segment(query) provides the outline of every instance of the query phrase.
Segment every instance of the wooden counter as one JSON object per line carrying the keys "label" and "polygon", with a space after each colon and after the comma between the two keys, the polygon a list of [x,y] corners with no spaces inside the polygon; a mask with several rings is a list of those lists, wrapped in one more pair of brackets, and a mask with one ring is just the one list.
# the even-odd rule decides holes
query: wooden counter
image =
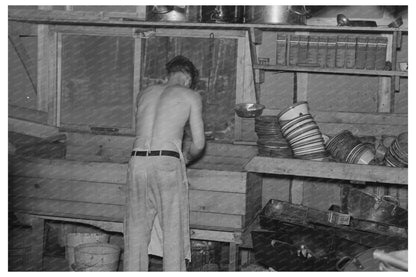
{"label": "wooden counter", "polygon": [[310,177],[348,180],[370,182],[406,185],[408,184],[408,168],[396,168],[385,166],[364,165],[329,162],[325,162],[297,159],[273,158],[256,156],[251,159],[245,167],[246,170],[250,172],[275,174],[278,175],[286,175]]}
{"label": "wooden counter", "polygon": [[[19,215],[22,221],[32,226],[33,230],[32,257],[36,266],[34,270],[42,270],[42,255],[44,239],[44,220],[53,220],[89,224],[107,231],[122,232],[125,200],[127,164],[104,162],[93,162],[58,159],[43,159],[18,156],[11,156],[9,160],[9,202],[12,211]],[[243,231],[252,221],[261,208],[262,186],[262,179],[258,174],[235,171],[196,169],[188,169],[190,209],[190,216],[191,238],[196,239],[230,242],[230,270],[235,271],[238,263],[238,245],[243,243],[242,238]]]}

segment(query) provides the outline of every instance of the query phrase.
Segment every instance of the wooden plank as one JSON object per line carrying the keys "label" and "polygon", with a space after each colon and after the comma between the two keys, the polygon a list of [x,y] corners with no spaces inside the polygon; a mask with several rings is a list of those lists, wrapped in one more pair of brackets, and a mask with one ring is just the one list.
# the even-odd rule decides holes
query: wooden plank
{"label": "wooden plank", "polygon": [[238,246],[235,244],[237,243],[230,243],[229,254],[229,271],[237,271],[239,258],[238,255]]}
{"label": "wooden plank", "polygon": [[246,193],[246,172],[239,172],[219,171],[199,169],[187,169],[187,175],[189,182],[189,189],[215,191],[223,192]]}
{"label": "wooden plank", "polygon": [[[330,24],[333,26],[305,25],[289,25],[267,24],[252,24],[246,23],[242,24],[224,23],[199,23],[177,22],[148,22],[139,20],[135,21],[127,21],[115,20],[104,18],[104,13],[100,12],[66,11],[55,10],[49,11],[31,10],[15,8],[8,8],[8,19],[15,21],[29,21],[55,23],[71,22],[78,23],[96,23],[131,26],[136,26],[140,25],[145,26],[153,25],[158,26],[192,28],[210,28],[217,29],[221,28],[230,29],[238,29],[257,28],[263,30],[293,30],[328,31],[344,33],[344,32],[348,33],[352,32],[357,33],[367,32],[376,33],[390,33],[396,30],[395,28],[381,27],[361,27],[335,26],[335,24]],[[407,32],[408,28],[400,28],[399,31]]]}
{"label": "wooden plank", "polygon": [[[397,135],[408,130],[407,122],[408,122],[406,114],[379,114],[353,113],[342,113],[315,111],[311,111],[311,113],[314,117],[322,133],[330,135],[334,135],[344,130],[349,130],[355,134],[361,136]],[[263,115],[275,115],[280,110],[267,110]]]}
{"label": "wooden plank", "polygon": [[[237,53],[236,76],[236,89],[235,100],[236,104],[243,103],[244,101],[245,90],[247,86],[244,82],[247,82],[246,77],[246,73],[247,71],[245,66],[246,56],[246,49],[245,44],[247,43],[245,38],[239,38],[237,41]],[[234,140],[242,140],[242,120],[235,112],[234,117]]]}
{"label": "wooden plank", "polygon": [[71,222],[80,223],[94,226],[106,231],[113,232],[123,233],[123,223],[121,222],[102,221],[98,220],[88,220],[76,218],[72,218],[55,216],[33,215],[29,215],[29,217],[33,217],[36,218],[36,217],[48,220],[60,221]]}
{"label": "wooden plank", "polygon": [[[310,112],[313,116],[315,120],[320,123],[340,123],[363,124],[392,125],[408,126],[408,114],[390,114],[370,113],[348,112],[333,112],[312,110]],[[278,109],[265,109],[261,115],[276,115],[282,110]]]}
{"label": "wooden plank", "polygon": [[14,49],[18,58],[19,58],[29,80],[33,88],[35,96],[36,94],[39,99],[38,91],[35,83],[36,78],[35,71],[36,67],[33,62],[21,40],[19,34],[13,33],[9,33],[8,37],[10,43]]}
{"label": "wooden plank", "polygon": [[78,181],[58,179],[21,177],[14,177],[10,180],[12,184],[10,191],[14,196],[34,198],[40,198],[58,200],[74,201],[83,202],[103,204],[123,205],[126,203],[125,196],[125,185],[111,183]]}
{"label": "wooden plank", "polygon": [[85,35],[86,32],[90,35],[114,36],[130,36],[130,38],[133,34],[133,30],[132,28],[120,27],[107,27],[105,28],[97,26],[90,26],[70,25],[56,25],[53,30],[60,33]]}
{"label": "wooden plank", "polygon": [[18,119],[9,117],[8,120],[8,129],[9,131],[37,137],[44,138],[55,135],[57,135],[59,132],[58,128],[54,126],[32,122],[25,120]]}
{"label": "wooden plank", "polygon": [[297,75],[297,89],[296,98],[297,102],[303,101],[307,101],[308,88],[308,84],[309,74],[307,73],[296,73]]}
{"label": "wooden plank", "polygon": [[[50,220],[80,223],[90,225],[97,227],[106,231],[113,232],[123,233],[123,223],[121,222],[100,221],[94,220],[88,220],[73,218],[62,217],[52,216],[32,215],[26,214],[18,214],[19,220],[23,216],[27,219],[22,222],[26,222],[26,224],[33,225],[34,219],[38,218],[46,220]],[[229,242],[233,242],[238,244],[242,244],[241,236],[238,232],[228,231],[205,230],[201,229],[197,229],[191,228],[190,233],[191,239],[207,240],[212,241]]]}
{"label": "wooden plank", "polygon": [[211,191],[189,190],[189,199],[190,211],[220,213],[236,215],[244,215],[246,210],[245,200],[246,200],[245,194],[239,193],[215,192]]}
{"label": "wooden plank", "polygon": [[322,133],[332,135],[337,134],[344,130],[350,130],[354,135],[363,136],[374,136],[391,135],[396,136],[401,133],[408,131],[408,126],[398,125],[387,125],[365,124],[350,124],[328,123],[319,123],[318,121],[318,125]]}
{"label": "wooden plank", "polygon": [[281,71],[302,72],[311,73],[334,74],[357,75],[380,76],[396,76],[407,77],[409,73],[402,71],[391,71],[377,70],[355,69],[331,68],[309,67],[292,66],[274,65],[264,65],[254,64],[252,68],[257,69],[272,71]]}
{"label": "wooden plank", "polygon": [[377,108],[378,112],[383,113],[389,113],[391,112],[392,104],[391,106],[392,100],[392,93],[391,88],[392,84],[391,81],[391,77],[380,77],[379,80],[379,89],[377,93]]}
{"label": "wooden plank", "polygon": [[99,162],[89,162],[71,161],[55,159],[56,160],[30,158],[24,157],[15,157],[9,162],[11,175],[16,176],[35,177],[40,178],[63,179],[96,182],[123,184],[126,184],[127,168],[127,164],[122,164]]}
{"label": "wooden plank", "polygon": [[[117,152],[121,149],[125,149],[129,151],[132,149],[133,143],[136,137],[125,135],[99,135],[88,133],[68,132],[67,137],[68,145],[85,146],[92,146],[101,145],[104,147],[113,148],[117,148]],[[258,152],[256,147],[241,145],[235,145],[231,143],[220,143],[211,141],[207,141],[204,153],[204,155],[215,156],[230,156],[235,157],[250,158]],[[87,147],[82,151],[88,151]]]}
{"label": "wooden plank", "polygon": [[[100,162],[123,163],[127,163],[130,158],[130,151],[122,149],[119,151],[116,149],[107,148],[103,147],[101,151],[99,149],[99,147],[93,148],[97,150],[94,153],[91,148],[73,146],[71,145],[67,145],[66,159],[75,161],[92,162]],[[195,169],[236,172],[242,172],[244,166],[250,159],[250,157],[245,158],[239,157],[226,157],[220,156],[204,155],[202,158],[194,162],[187,168]],[[82,152],[81,149],[86,149],[90,152]],[[101,154],[97,153],[100,151]],[[251,157],[255,155],[254,153]]]}
{"label": "wooden plank", "polygon": [[[96,151],[98,145],[100,145],[104,148],[114,148],[114,151],[118,152],[121,150],[126,151],[130,151],[132,148],[134,140],[134,136],[122,135],[96,135],[89,133],[84,133],[68,132],[67,146],[72,146],[81,147],[77,149],[83,153],[97,153],[90,150]],[[208,141],[204,153],[205,156],[216,156],[250,158],[258,152],[256,147],[241,145],[236,145],[229,143],[220,143]]]}
{"label": "wooden plank", "polygon": [[[335,16],[330,16],[332,17],[314,17],[308,18],[307,23],[308,25],[315,26],[335,26],[336,21]],[[387,11],[387,8],[385,12],[387,12],[389,16],[387,17],[372,18],[371,20],[373,20],[376,22],[377,26],[386,26],[396,19],[391,15],[391,13]],[[367,18],[354,17],[353,19],[354,21],[359,20],[367,21],[369,20],[368,16]],[[344,26],[342,27],[347,27],[348,29],[348,26]],[[402,20],[405,21],[405,19]]]}
{"label": "wooden plank", "polygon": [[56,124],[59,128],[61,125],[61,108],[62,102],[61,104],[62,92],[62,49],[63,45],[62,38],[62,34],[57,32],[56,39],[56,52],[57,56],[56,61],[56,75],[55,73],[56,79],[56,99],[57,101],[55,106],[56,108]]}
{"label": "wooden plank", "polygon": [[208,29],[185,29],[177,28],[173,29],[169,28],[170,29],[164,28],[156,28],[156,36],[179,37],[194,37],[209,38],[212,33],[215,38],[235,38],[237,39],[245,36],[245,32],[241,30],[230,30]]}
{"label": "wooden plank", "polygon": [[45,228],[44,219],[38,218],[36,218],[32,220],[32,225],[31,240],[30,259],[30,270],[33,271],[42,271],[43,269],[43,263],[44,243],[45,245],[44,236]]}
{"label": "wooden plank", "polygon": [[83,146],[96,145],[101,145],[107,147],[111,147],[129,150],[130,151],[132,149],[135,138],[133,136],[115,135],[95,135],[90,133],[86,133],[68,132],[68,144],[71,145]]}
{"label": "wooden plank", "polygon": [[407,168],[393,168],[385,166],[360,165],[329,162],[324,162],[304,160],[262,157],[257,156],[252,159],[245,167],[246,170],[251,172],[266,173],[281,175],[291,175],[313,177],[351,180],[371,182],[390,183],[405,185],[408,185],[408,172]]}
{"label": "wooden plank", "polygon": [[[68,153],[68,151],[67,152],[65,158],[66,159],[72,161],[92,162],[108,162],[123,163],[127,163],[130,159],[126,157],[110,157],[94,155],[84,154],[78,154]],[[68,150],[68,146],[67,149]]]}
{"label": "wooden plank", "polygon": [[246,193],[245,198],[246,196],[246,203],[245,218],[244,227],[250,223],[256,216],[258,211],[262,209],[262,201],[263,179],[260,174],[249,172],[247,174]]}
{"label": "wooden plank", "polygon": [[222,228],[226,228],[241,229],[243,225],[243,217],[240,215],[232,215],[213,213],[209,213],[190,211],[190,225],[204,226],[222,229]]}
{"label": "wooden plank", "polygon": [[128,161],[131,156],[131,148],[109,147],[105,145],[99,144],[77,145],[67,145],[67,156],[80,154],[87,156],[96,155],[97,157],[101,157],[105,160],[111,161],[120,157],[123,157],[126,162]]}
{"label": "wooden plank", "polygon": [[37,55],[37,66],[38,70],[37,81],[37,89],[38,93],[37,100],[37,109],[47,112],[49,102],[48,98],[49,94],[49,56],[49,25],[39,24],[38,27],[38,31],[37,44],[38,48]]}
{"label": "wooden plank", "polygon": [[301,178],[294,177],[291,182],[290,201],[292,203],[301,205],[303,202],[304,182],[305,181]]}
{"label": "wooden plank", "polygon": [[[32,177],[57,179],[78,180],[82,181],[99,182],[125,184],[127,172],[127,164],[100,162],[91,162],[81,161],[40,159],[24,157],[15,157],[9,162],[11,174],[15,176]],[[225,171],[223,166],[221,171],[193,169],[188,169],[188,177],[192,188],[199,189],[235,192],[243,193],[245,185],[245,173]],[[220,158],[214,161],[217,165]]]}
{"label": "wooden plank", "polygon": [[8,107],[8,111],[9,117],[25,120],[38,123],[47,124],[48,117],[48,113],[43,111],[37,110],[32,109],[9,104]]}
{"label": "wooden plank", "polygon": [[[38,105],[41,105],[44,110],[48,112],[48,124],[50,125],[57,126],[57,114],[58,112],[57,107],[58,103],[57,96],[57,46],[57,33],[52,31],[52,27],[49,25],[45,25],[39,24],[38,29],[38,92],[41,97],[38,101]],[[52,9],[52,7],[44,6],[46,7],[38,7],[41,9]]]}
{"label": "wooden plank", "polygon": [[[253,68],[253,63],[257,62],[256,52],[257,52],[255,48],[253,49],[250,43],[250,38],[248,32],[246,32],[244,40],[240,40],[244,51],[243,60],[244,80],[243,87],[243,91],[242,89],[243,95],[242,102],[253,103],[259,103],[260,99],[259,100],[260,92],[255,89],[258,89],[255,85],[255,74]],[[256,53],[252,53],[253,50]],[[239,89],[238,85],[236,88]]]}
{"label": "wooden plank", "polygon": [[305,178],[299,177],[304,180],[304,184],[303,197],[302,205],[308,207],[323,211],[327,211],[333,203],[334,204],[338,205],[342,208],[341,196],[341,191],[340,186],[344,184],[348,184],[347,181],[335,181],[327,179]]}
{"label": "wooden plank", "polygon": [[206,169],[222,171],[233,171],[240,172],[244,171],[244,166],[251,158],[232,157],[216,156],[204,155],[202,158],[190,166],[190,168],[197,169]]}
{"label": "wooden plank", "polygon": [[191,229],[190,233],[191,237],[191,239],[195,239],[212,241],[229,242],[233,242],[239,244],[242,242],[241,237],[232,232],[219,231],[211,230]]}
{"label": "wooden plank", "polygon": [[81,202],[60,200],[56,200],[22,197],[15,196],[11,198],[12,207],[13,211],[30,213],[34,214],[56,216],[65,217],[86,219],[110,221],[122,221],[124,216],[124,206],[107,204],[101,204]]}
{"label": "wooden plank", "polygon": [[[253,85],[253,91],[255,95],[256,104],[257,102],[258,104],[260,100],[260,77],[259,78],[260,71],[255,69],[253,65],[257,64],[258,62],[258,45],[254,42],[256,42],[256,33],[258,29],[254,28],[249,28],[249,29],[246,36],[247,40],[246,47],[247,65],[245,66],[250,66],[250,70],[253,77],[252,79]],[[250,56],[251,60],[247,58]],[[257,83],[255,80],[259,80]],[[250,53],[250,55],[247,54]]]}
{"label": "wooden plank", "polygon": [[146,6],[142,5],[138,5],[136,8],[137,18],[145,20],[146,18]]}
{"label": "wooden plank", "polygon": [[142,75],[141,70],[142,72],[142,39],[141,35],[135,37],[134,48],[134,57],[133,78],[133,99],[132,120],[132,125],[131,127],[135,132],[136,128],[136,116],[137,104],[136,106],[138,96],[140,89],[140,84]]}

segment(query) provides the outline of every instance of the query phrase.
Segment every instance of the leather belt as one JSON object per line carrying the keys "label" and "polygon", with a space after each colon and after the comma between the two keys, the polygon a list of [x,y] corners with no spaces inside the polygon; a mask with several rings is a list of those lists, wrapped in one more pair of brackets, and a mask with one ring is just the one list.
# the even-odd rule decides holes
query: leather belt
{"label": "leather belt", "polygon": [[170,156],[175,157],[179,159],[180,157],[179,153],[174,151],[166,150],[157,150],[153,151],[132,151],[132,156]]}

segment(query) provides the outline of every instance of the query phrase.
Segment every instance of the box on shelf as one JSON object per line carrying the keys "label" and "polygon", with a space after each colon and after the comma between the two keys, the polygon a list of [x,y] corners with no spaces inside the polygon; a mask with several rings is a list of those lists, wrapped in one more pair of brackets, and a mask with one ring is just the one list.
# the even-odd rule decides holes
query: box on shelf
{"label": "box on shelf", "polygon": [[322,66],[322,68],[326,67],[326,62],[327,44],[327,37],[320,36],[319,38],[318,45],[318,50],[317,61],[321,68]]}
{"label": "box on shelf", "polygon": [[299,37],[299,45],[298,60],[297,64],[303,64],[307,63],[307,59],[308,45],[309,37],[305,35],[303,35]]}
{"label": "box on shelf", "polygon": [[388,41],[386,37],[377,37],[376,41],[377,45],[376,52],[375,65],[375,69],[378,70],[383,70],[385,66],[386,59],[387,45]]}
{"label": "box on shelf", "polygon": [[344,68],[345,66],[346,49],[347,37],[345,36],[338,36],[337,42],[336,45],[336,67],[339,68]]}
{"label": "box on shelf", "polygon": [[290,35],[289,48],[289,65],[294,66],[296,66],[298,62],[299,45],[299,41],[300,37],[297,35],[292,35],[291,37]]}
{"label": "box on shelf", "polygon": [[349,69],[355,68],[356,47],[357,44],[356,37],[352,36],[348,36],[347,39],[346,45],[345,60],[345,67]]}
{"label": "box on shelf", "polygon": [[367,45],[367,37],[359,36],[357,39],[357,44],[356,63],[356,68],[359,69],[364,69],[366,66]]}
{"label": "box on shelf", "polygon": [[336,49],[337,37],[335,36],[331,36],[329,37],[328,38],[327,48],[326,63],[327,67],[332,68],[334,68],[336,64]]}
{"label": "box on shelf", "polygon": [[307,56],[307,63],[310,64],[318,64],[318,43],[319,37],[315,36],[310,36],[309,38],[309,42]]}
{"label": "box on shelf", "polygon": [[377,44],[376,39],[375,37],[370,37],[369,36],[367,45],[366,64],[366,69],[370,69],[371,70],[375,69],[376,55]]}
{"label": "box on shelf", "polygon": [[287,36],[283,34],[278,34],[277,37],[276,57],[276,64],[279,65],[287,65],[286,59],[287,55]]}

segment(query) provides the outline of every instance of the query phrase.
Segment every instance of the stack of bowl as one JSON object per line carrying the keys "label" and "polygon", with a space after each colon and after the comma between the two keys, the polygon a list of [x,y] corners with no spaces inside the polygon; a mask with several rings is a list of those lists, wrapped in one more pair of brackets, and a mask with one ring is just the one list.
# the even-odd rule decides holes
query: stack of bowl
{"label": "stack of bowl", "polygon": [[396,167],[407,167],[408,165],[408,134],[409,133],[405,132],[399,135],[390,146],[385,156],[385,162],[387,166]]}
{"label": "stack of bowl", "polygon": [[372,144],[368,143],[363,143],[348,130],[344,130],[338,134],[333,137],[327,142],[326,147],[329,152],[337,161],[341,162],[359,164],[369,164],[373,161],[375,156],[374,152],[374,148]]}
{"label": "stack of bowl", "polygon": [[304,101],[295,104],[285,109],[277,115],[282,134],[289,144],[293,152],[295,157],[303,159],[316,160],[324,160],[327,156],[323,137],[316,122],[314,120],[309,111],[308,103]]}
{"label": "stack of bowl", "polygon": [[290,147],[284,138],[282,134],[278,125],[277,117],[273,116],[260,116],[255,118],[255,130],[258,138],[257,142],[258,148],[258,154],[261,156],[267,156],[289,158],[293,156],[292,151]]}

